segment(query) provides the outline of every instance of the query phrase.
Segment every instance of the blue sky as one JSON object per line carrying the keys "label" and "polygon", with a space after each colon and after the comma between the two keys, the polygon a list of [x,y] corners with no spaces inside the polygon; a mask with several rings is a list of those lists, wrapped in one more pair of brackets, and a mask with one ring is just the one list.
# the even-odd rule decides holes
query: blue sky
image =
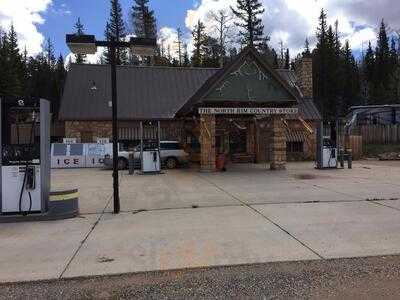
{"label": "blue sky", "polygon": [[[54,42],[57,53],[60,52],[65,56],[69,53],[65,43],[65,34],[71,32],[78,17],[80,17],[88,34],[95,34],[97,39],[103,38],[105,25],[108,18],[110,5],[109,0],[54,0],[51,8],[41,15],[46,19],[45,23],[38,26],[39,31],[45,36],[50,38]],[[188,0],[151,0],[150,5],[154,10],[156,14],[159,28],[166,27],[176,28],[180,26],[184,29],[184,22],[187,10],[193,7],[192,1]],[[123,8],[125,21],[128,22],[128,12],[132,4],[133,0],[121,0],[121,4]]]}

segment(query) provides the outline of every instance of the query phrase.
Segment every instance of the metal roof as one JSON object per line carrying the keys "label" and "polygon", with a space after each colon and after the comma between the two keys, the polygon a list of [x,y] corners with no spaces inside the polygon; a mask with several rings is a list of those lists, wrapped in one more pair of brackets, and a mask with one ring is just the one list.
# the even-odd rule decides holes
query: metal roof
{"label": "metal roof", "polygon": [[279,75],[283,79],[287,82],[289,87],[293,90],[293,92],[297,94],[299,99],[300,98],[304,96],[303,95],[297,84],[297,77],[294,71],[293,70],[283,69],[276,69],[276,71]]}
{"label": "metal roof", "polygon": [[298,116],[294,116],[288,115],[288,118],[291,119],[300,117],[304,119],[305,120],[321,120],[322,118],[312,98],[301,98],[298,100],[299,102],[298,106],[299,110],[299,114]]}
{"label": "metal roof", "polygon": [[287,131],[285,134],[287,143],[288,142],[303,142],[307,140],[308,139],[308,135],[304,132],[306,131]]}
{"label": "metal roof", "polygon": [[277,73],[285,80],[288,82],[289,86],[293,89],[296,94],[297,92],[299,96],[298,98],[299,106],[298,104],[299,112],[299,116],[290,116],[287,118],[291,119],[299,117],[309,120],[320,120],[321,116],[312,98],[304,98],[303,94],[297,84],[298,78],[293,70],[283,69],[276,69]]}
{"label": "metal roof", "polygon": [[[173,119],[180,108],[186,104],[205,84],[215,73],[222,69],[201,68],[151,67],[123,66],[117,66],[118,98],[118,120],[160,120]],[[82,65],[72,64],[68,74],[60,109],[59,119],[69,121],[111,120],[111,108],[108,104],[111,100],[110,84],[110,68],[106,65]],[[299,116],[306,120],[317,120],[321,118],[312,98],[297,97],[299,104]],[[276,70],[279,75],[286,81],[291,88],[293,93],[300,95],[296,85],[293,71],[283,70]],[[97,90],[91,89],[94,83]]]}
{"label": "metal roof", "polygon": [[[123,66],[117,66],[118,113],[118,119],[123,120],[172,119],[177,111],[204,83],[207,79],[219,69],[193,68],[151,67]],[[59,115],[61,120],[111,120],[111,108],[108,103],[111,99],[110,67],[106,65],[84,65],[72,64],[67,77]],[[95,84],[96,90],[90,89]]]}
{"label": "metal roof", "polygon": [[400,104],[387,104],[383,105],[367,105],[361,106],[363,105],[357,106],[352,106],[348,109],[350,110],[365,109],[388,108],[400,108]]}

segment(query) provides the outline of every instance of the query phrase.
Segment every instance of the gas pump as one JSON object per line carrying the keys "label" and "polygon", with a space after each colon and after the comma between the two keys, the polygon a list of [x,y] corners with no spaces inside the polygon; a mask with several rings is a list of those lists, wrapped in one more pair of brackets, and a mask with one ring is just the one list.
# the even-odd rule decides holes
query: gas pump
{"label": "gas pump", "polygon": [[[160,145],[160,122],[157,122],[157,126],[156,128],[152,122],[141,122],[140,126],[141,132],[141,148],[140,146],[141,154],[140,152],[142,170],[142,174],[156,174],[161,172],[161,168]],[[143,126],[147,126],[148,128],[152,128],[157,130],[156,139],[152,139],[144,141],[144,133]]]}
{"label": "gas pump", "polygon": [[325,124],[322,121],[317,127],[317,154],[316,169],[322,169],[337,168],[339,159],[338,158],[339,140],[339,136],[338,132],[339,128],[338,120],[334,122],[329,122]]}
{"label": "gas pump", "polygon": [[0,166],[1,170],[0,175],[0,217],[3,215],[22,215],[43,214],[48,211],[48,207],[50,188],[50,139],[49,135],[50,121],[50,105],[48,100],[28,98],[24,99],[6,98],[0,98]]}

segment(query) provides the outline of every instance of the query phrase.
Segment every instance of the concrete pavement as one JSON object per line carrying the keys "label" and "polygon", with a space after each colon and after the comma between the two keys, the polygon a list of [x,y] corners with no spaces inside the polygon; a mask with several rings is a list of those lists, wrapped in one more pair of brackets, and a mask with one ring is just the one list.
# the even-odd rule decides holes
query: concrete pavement
{"label": "concrete pavement", "polygon": [[205,174],[190,170],[175,170],[163,175],[129,177],[123,172],[121,182],[121,206],[124,213],[117,216],[113,215],[110,203],[112,192],[111,172],[95,170],[55,170],[52,175],[52,185],[57,188],[76,187],[80,189],[81,218],[65,221],[18,224],[0,224],[0,282],[21,281],[44,279],[209,266],[231,265],[275,261],[313,260],[330,258],[396,254],[400,252],[400,163],[385,164],[362,162],[355,163],[353,170],[316,171],[309,163],[289,164],[287,171],[276,172],[266,171],[262,165],[249,165],[233,166],[225,173]]}
{"label": "concrete pavement", "polygon": [[[213,265],[225,265],[254,263],[264,261],[290,261],[304,259],[318,259],[316,255],[304,247],[299,246],[298,242],[254,212],[244,207],[231,207],[201,208],[192,210],[186,209],[171,211],[165,211],[145,212],[134,215],[127,213],[117,217],[110,215],[106,215],[82,248],[80,252],[65,274],[66,277],[85,276],[97,274],[109,274],[144,271],[189,268]],[[102,257],[111,260],[107,263],[99,263]]]}

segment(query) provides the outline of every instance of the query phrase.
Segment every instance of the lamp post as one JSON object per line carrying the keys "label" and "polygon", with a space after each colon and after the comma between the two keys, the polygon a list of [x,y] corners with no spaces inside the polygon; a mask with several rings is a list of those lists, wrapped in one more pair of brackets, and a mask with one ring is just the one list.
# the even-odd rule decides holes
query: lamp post
{"label": "lamp post", "polygon": [[111,39],[111,41],[96,41],[95,36],[93,35],[88,35],[66,34],[66,43],[73,54],[95,54],[97,50],[97,47],[107,47],[109,50],[111,73],[112,120],[113,161],[113,195],[114,213],[117,214],[120,212],[119,185],[118,162],[118,112],[117,89],[117,79],[116,68],[117,62],[116,53],[118,48],[131,48],[133,53],[140,55],[150,56],[154,55],[154,50],[156,46],[156,39],[138,38],[131,38],[129,42],[121,41],[116,41],[115,39]]}

